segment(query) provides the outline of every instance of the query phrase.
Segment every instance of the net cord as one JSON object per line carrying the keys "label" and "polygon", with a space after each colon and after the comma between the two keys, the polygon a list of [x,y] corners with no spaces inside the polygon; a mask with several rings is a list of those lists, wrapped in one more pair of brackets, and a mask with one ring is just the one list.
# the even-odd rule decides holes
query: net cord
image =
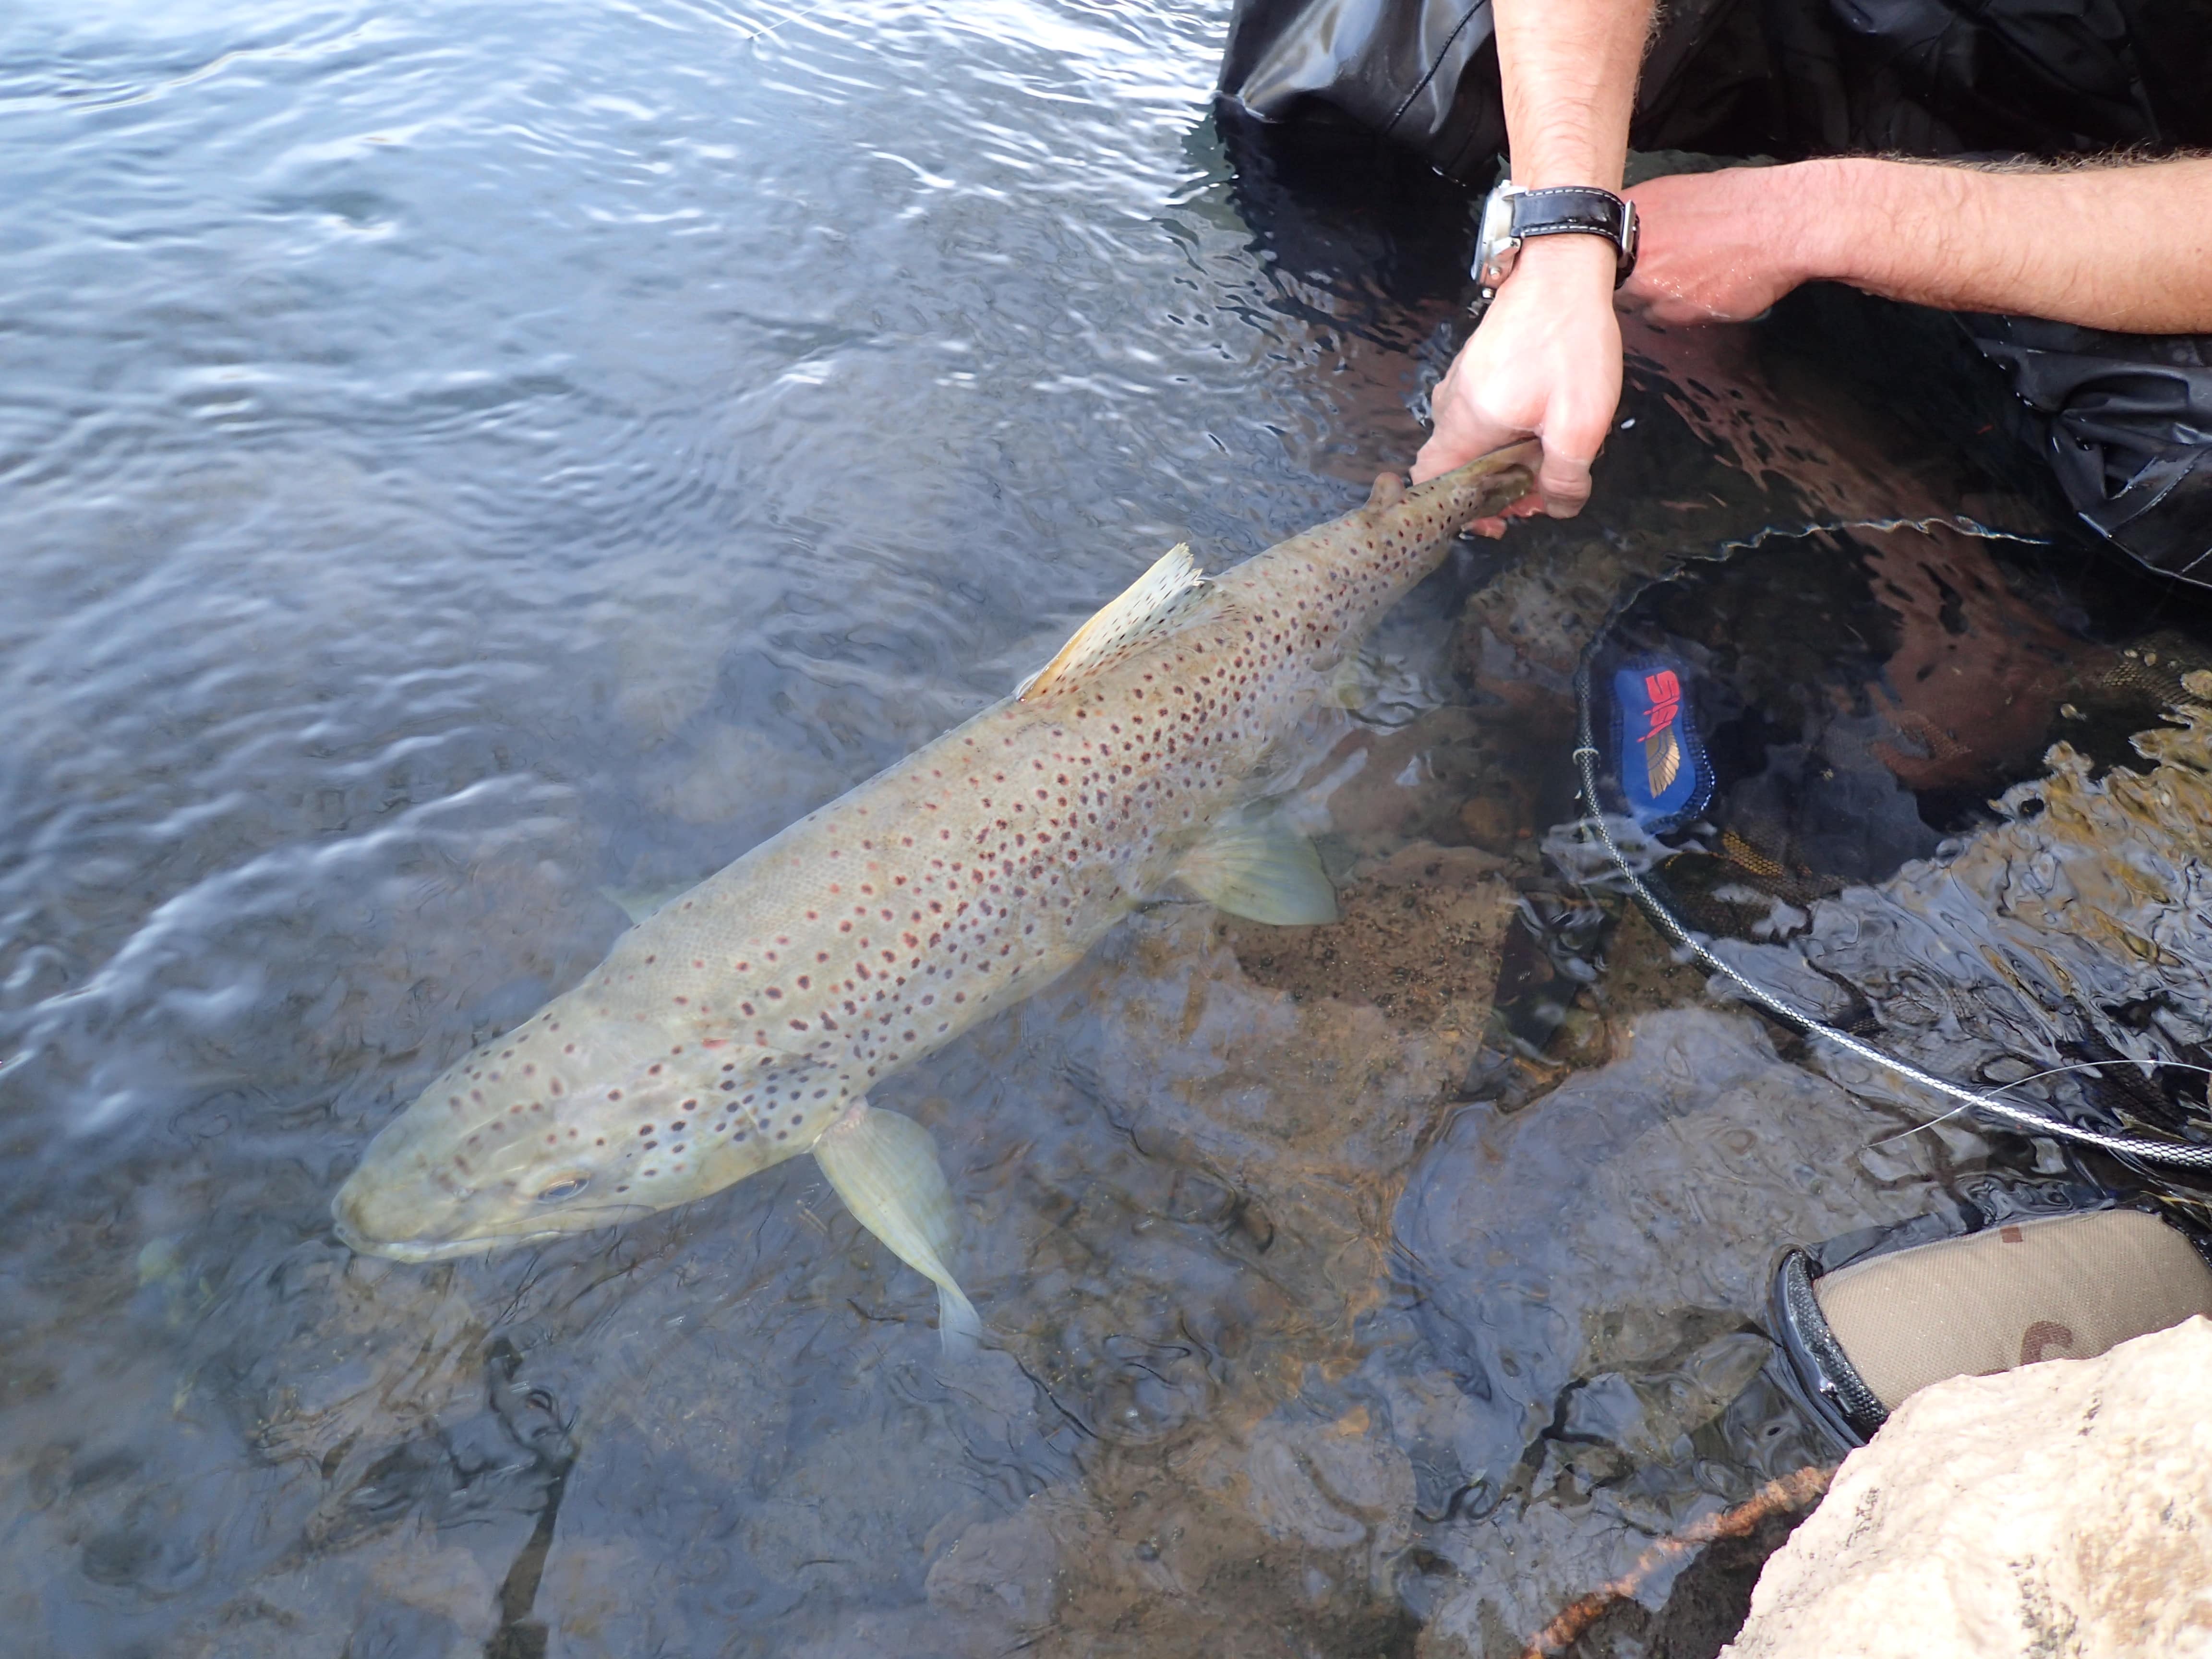
{"label": "net cord", "polygon": [[1708,971],[1725,980],[1745,999],[1795,1030],[1823,1040],[1844,1052],[1960,1104],[2035,1133],[2059,1138],[2146,1163],[2212,1172],[2212,1146],[2105,1133],[2008,1101],[1990,1091],[1970,1089],[1879,1050],[1860,1039],[1799,1010],[1725,963],[1681,923],[1635,871],[1611,834],[1601,811],[1596,770],[1600,757],[1593,732],[1588,659],[1577,672],[1578,742],[1574,752],[1586,814],[1580,827],[1597,840],[1638,906],[1662,933]]}

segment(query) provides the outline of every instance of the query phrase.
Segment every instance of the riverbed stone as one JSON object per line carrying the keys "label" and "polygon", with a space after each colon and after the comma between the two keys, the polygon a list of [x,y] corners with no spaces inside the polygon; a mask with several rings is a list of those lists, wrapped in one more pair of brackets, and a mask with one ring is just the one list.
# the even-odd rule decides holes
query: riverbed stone
{"label": "riverbed stone", "polygon": [[[1465,1659],[1512,1651],[1584,1593],[1636,1570],[1655,1537],[1680,1533],[1752,1497],[1760,1485],[1821,1458],[1826,1443],[1774,1385],[1764,1321],[1773,1262],[1781,1249],[1907,1220],[1933,1206],[1936,1176],[1918,1144],[1875,1149],[1886,1127],[1840,1088],[1782,1057],[1768,1029],[1738,1013],[1689,1008],[1647,1012],[1627,1035],[1626,1053],[1512,1113],[1478,1102],[1462,1109],[1433,1139],[1408,1181],[1395,1231],[1418,1325],[1458,1389],[1423,1461],[1453,1471],[1462,1490],[1421,1541],[1451,1572],[1437,1574],[1423,1659]],[[1638,1597],[1647,1620],[1666,1604],[1685,1558],[1640,1580]]]}
{"label": "riverbed stone", "polygon": [[2212,1373],[2212,1323],[2200,1316],[2086,1360],[2052,1360],[1993,1376],[1954,1378],[1909,1400],[1868,1445],[1846,1458],[1820,1508],[1768,1562],[1753,1595],[1749,1620],[1723,1659],[1808,1659],[1846,1653],[1870,1659],[1918,1659],[1934,1654],[2026,1659],[2142,1654],[2172,1659],[2212,1654],[2212,1413],[2204,1403],[2204,1379]]}

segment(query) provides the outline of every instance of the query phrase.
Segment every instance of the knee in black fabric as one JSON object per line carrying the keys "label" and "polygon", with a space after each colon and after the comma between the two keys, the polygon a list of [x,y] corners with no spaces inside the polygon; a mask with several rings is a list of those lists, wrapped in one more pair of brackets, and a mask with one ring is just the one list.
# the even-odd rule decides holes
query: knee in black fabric
{"label": "knee in black fabric", "polygon": [[1490,0],[1420,0],[1417,3],[1377,6],[1370,0],[1240,0],[1233,15],[1220,77],[1220,97],[1237,110],[1264,122],[1290,124],[1334,118],[1418,154],[1445,175],[1486,185],[1506,142]]}
{"label": "knee in black fabric", "polygon": [[2212,337],[2123,335],[2028,319],[1969,315],[1960,319],[1981,353],[2008,371],[2016,396],[2031,413],[2046,458],[2070,505],[2082,520],[2119,548],[2154,570],[2212,586]]}

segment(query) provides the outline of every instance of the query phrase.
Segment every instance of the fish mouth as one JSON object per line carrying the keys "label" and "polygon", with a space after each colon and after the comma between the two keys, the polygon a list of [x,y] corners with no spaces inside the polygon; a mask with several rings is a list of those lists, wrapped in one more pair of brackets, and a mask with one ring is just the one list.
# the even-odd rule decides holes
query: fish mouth
{"label": "fish mouth", "polygon": [[334,1211],[333,1229],[338,1242],[357,1255],[417,1265],[484,1255],[520,1245],[546,1243],[617,1224],[640,1213],[651,1213],[651,1206],[602,1206],[589,1212],[593,1218],[587,1225],[492,1232],[462,1237],[428,1236],[387,1239],[366,1233]]}
{"label": "fish mouth", "polygon": [[526,1238],[501,1237],[454,1240],[409,1239],[386,1240],[368,1238],[340,1221],[334,1228],[338,1241],[356,1254],[412,1264],[420,1264],[459,1258],[465,1255],[488,1253],[508,1244],[528,1242]]}

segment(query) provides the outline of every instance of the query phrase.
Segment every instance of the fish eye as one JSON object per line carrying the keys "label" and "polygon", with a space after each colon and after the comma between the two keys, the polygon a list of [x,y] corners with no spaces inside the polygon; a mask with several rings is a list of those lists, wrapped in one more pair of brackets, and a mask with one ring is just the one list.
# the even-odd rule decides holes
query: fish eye
{"label": "fish eye", "polygon": [[583,1190],[588,1183],[588,1176],[581,1174],[568,1174],[558,1177],[539,1191],[536,1197],[539,1202],[556,1202],[569,1199]]}

